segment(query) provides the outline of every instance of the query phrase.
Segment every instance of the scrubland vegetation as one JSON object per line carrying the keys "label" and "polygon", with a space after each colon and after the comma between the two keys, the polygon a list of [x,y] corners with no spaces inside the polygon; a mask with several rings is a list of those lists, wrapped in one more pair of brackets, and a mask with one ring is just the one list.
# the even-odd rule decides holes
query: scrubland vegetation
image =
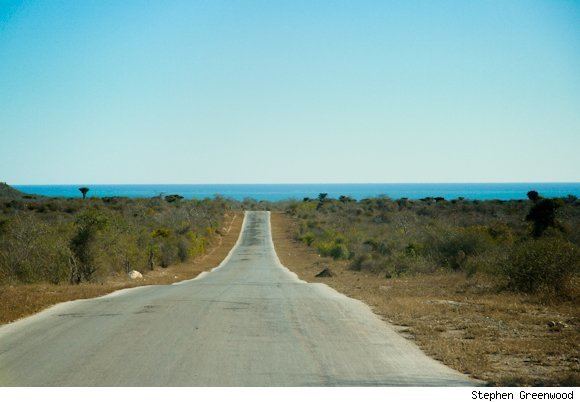
{"label": "scrubland vegetation", "polygon": [[221,198],[198,200],[184,200],[179,196],[154,197],[149,199],[133,199],[112,197],[79,199],[47,198],[21,194],[5,186],[0,193],[0,285],[46,282],[56,284],[100,281],[112,275],[125,274],[132,270],[145,271],[186,261],[203,254],[223,227],[225,213],[231,208],[231,202]]}
{"label": "scrubland vegetation", "polygon": [[460,371],[495,385],[580,385],[580,356],[579,283],[580,202],[572,196],[561,199],[546,199],[531,191],[527,200],[493,201],[446,200],[438,198],[392,200],[384,197],[356,201],[346,197],[330,200],[324,193],[317,199],[307,199],[287,205],[285,213],[273,214],[272,225],[275,245],[282,262],[306,281],[324,283],[347,295],[365,301],[375,312],[394,325],[394,329],[415,342],[429,355]]}
{"label": "scrubland vegetation", "polygon": [[290,205],[287,211],[300,222],[296,235],[299,240],[316,249],[320,255],[348,261],[350,270],[379,273],[388,278],[439,272],[461,272],[467,276],[484,275],[494,280],[498,291],[517,291],[537,294],[547,298],[577,298],[576,276],[580,268],[580,202],[573,196],[561,199],[544,199],[532,190],[528,200],[500,201],[470,201],[461,199],[448,201],[438,197],[419,200],[398,199],[394,200],[384,197],[355,201],[345,196],[337,200],[328,199],[324,193],[316,200],[306,200]]}

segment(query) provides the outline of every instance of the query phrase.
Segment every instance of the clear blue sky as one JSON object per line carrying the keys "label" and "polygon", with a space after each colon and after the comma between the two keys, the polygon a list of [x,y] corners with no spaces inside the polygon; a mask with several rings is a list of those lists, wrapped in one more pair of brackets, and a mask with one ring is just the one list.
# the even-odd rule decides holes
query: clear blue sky
{"label": "clear blue sky", "polygon": [[167,1],[0,1],[0,180],[15,184],[80,183],[192,183],[575,181],[580,180],[580,1],[360,1],[219,1],[215,0]]}

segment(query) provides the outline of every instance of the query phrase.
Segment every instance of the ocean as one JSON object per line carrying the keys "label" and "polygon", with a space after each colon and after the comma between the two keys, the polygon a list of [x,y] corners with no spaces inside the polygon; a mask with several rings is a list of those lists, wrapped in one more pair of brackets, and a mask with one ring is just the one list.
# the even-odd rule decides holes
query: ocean
{"label": "ocean", "polygon": [[13,185],[19,190],[27,193],[55,197],[81,197],[78,187],[85,186],[89,188],[88,197],[105,197],[118,196],[138,198],[152,197],[161,194],[178,194],[188,198],[200,199],[217,195],[240,200],[251,198],[258,200],[273,201],[292,199],[315,198],[320,193],[328,193],[329,197],[335,198],[344,195],[360,200],[367,197],[386,196],[395,199],[406,197],[412,199],[437,196],[452,199],[460,197],[475,200],[483,200],[496,199],[505,200],[526,198],[526,193],[530,190],[535,190],[545,197],[560,197],[570,195],[580,196],[580,183],[462,183],[420,184],[416,183],[402,184],[242,184],[154,184],[92,185],[88,184],[76,185]]}

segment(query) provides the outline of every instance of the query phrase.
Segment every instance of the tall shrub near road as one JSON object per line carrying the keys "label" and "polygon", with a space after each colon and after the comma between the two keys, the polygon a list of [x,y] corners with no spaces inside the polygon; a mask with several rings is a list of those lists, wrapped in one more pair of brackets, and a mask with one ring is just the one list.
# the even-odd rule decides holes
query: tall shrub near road
{"label": "tall shrub near road", "polygon": [[106,217],[95,210],[89,209],[80,214],[75,221],[76,227],[76,232],[71,240],[70,244],[73,255],[71,262],[71,268],[70,283],[79,283],[83,280],[90,281],[97,270],[95,251],[94,244],[96,240],[97,233],[105,227],[107,223]]}

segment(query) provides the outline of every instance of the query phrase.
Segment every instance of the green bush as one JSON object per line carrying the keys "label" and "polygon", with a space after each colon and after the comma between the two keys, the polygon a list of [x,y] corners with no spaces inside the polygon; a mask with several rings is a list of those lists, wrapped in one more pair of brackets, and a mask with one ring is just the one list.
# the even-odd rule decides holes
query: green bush
{"label": "green bush", "polygon": [[557,296],[564,296],[568,294],[573,276],[580,271],[580,253],[578,247],[567,241],[558,238],[529,240],[515,245],[501,268],[509,289],[529,293],[543,292]]}
{"label": "green bush", "polygon": [[188,253],[189,256],[194,258],[204,253],[206,249],[207,241],[205,237],[190,231],[187,235],[188,243],[189,246]]}
{"label": "green bush", "polygon": [[178,253],[178,248],[170,241],[163,241],[160,246],[160,265],[162,268],[166,268],[174,263],[179,260]]}
{"label": "green bush", "polygon": [[432,238],[430,242],[430,248],[434,251],[442,265],[458,270],[463,268],[469,256],[473,256],[477,254],[485,251],[491,247],[493,243],[493,239],[487,228],[480,226],[473,226],[465,228],[457,228],[441,233],[432,233]]}
{"label": "green bush", "polygon": [[334,241],[322,242],[317,244],[317,249],[321,256],[329,256],[335,259],[348,259],[350,255],[348,248],[345,244],[332,240]]}
{"label": "green bush", "polygon": [[97,234],[107,225],[107,217],[95,209],[87,209],[78,215],[75,222],[76,226],[76,231],[70,243],[70,248],[73,254],[71,276],[70,280],[74,283],[79,283],[83,280],[90,281],[99,268],[95,261],[97,252],[96,241]]}
{"label": "green bush", "polygon": [[308,232],[304,234],[298,238],[307,245],[310,246],[312,245],[315,239],[315,235],[311,232]]}
{"label": "green bush", "polygon": [[339,243],[335,243],[335,244],[330,250],[330,256],[335,259],[345,259],[349,258],[350,254],[348,247],[344,244]]}

